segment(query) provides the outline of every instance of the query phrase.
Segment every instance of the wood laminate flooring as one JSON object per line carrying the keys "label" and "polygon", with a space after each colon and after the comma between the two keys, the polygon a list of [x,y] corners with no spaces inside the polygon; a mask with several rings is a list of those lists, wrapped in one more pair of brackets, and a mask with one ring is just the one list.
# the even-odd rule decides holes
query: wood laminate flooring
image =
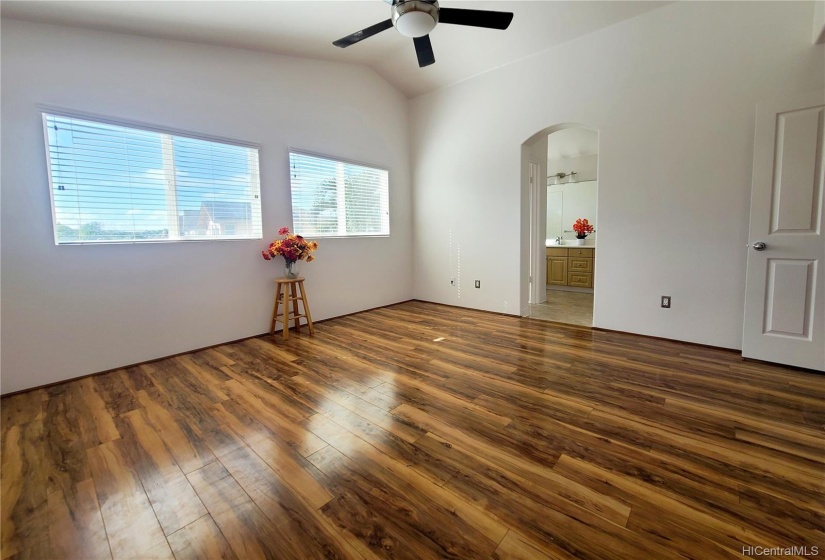
{"label": "wood laminate flooring", "polygon": [[823,500],[825,456],[825,376],[742,360],[735,352],[416,302],[410,302],[316,324],[316,335],[256,338],[2,398],[2,558],[377,558],[656,558],[737,558],[745,547],[825,547]]}
{"label": "wood laminate flooring", "polygon": [[547,301],[539,304],[530,304],[530,318],[591,327],[592,326],[594,293],[546,289]]}

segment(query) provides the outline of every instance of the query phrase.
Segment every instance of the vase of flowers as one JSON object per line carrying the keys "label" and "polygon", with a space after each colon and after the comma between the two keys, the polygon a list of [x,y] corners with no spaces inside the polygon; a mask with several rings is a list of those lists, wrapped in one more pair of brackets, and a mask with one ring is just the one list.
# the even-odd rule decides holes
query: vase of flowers
{"label": "vase of flowers", "polygon": [[575,231],[576,235],[576,245],[584,245],[587,235],[594,232],[595,230],[591,224],[585,219],[580,218],[576,220],[573,226],[573,230]]}
{"label": "vase of flowers", "polygon": [[304,260],[308,263],[315,259],[312,254],[318,247],[317,241],[309,241],[299,235],[290,233],[288,227],[281,227],[278,232],[281,238],[274,241],[270,244],[268,248],[262,251],[262,257],[266,260],[272,260],[273,257],[282,256],[285,262],[285,270],[284,274],[286,278],[298,278],[298,273],[296,264],[298,260]]}

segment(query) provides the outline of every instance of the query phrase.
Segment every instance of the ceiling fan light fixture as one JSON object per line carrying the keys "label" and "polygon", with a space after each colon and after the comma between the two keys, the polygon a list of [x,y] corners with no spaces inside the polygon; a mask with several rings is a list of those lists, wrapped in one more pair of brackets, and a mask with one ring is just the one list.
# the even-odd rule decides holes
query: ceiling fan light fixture
{"label": "ceiling fan light fixture", "polygon": [[439,22],[449,24],[502,30],[507,29],[513,18],[513,13],[485,10],[440,8],[437,0],[384,0],[391,5],[391,18],[380,22],[337,40],[332,44],[340,48],[346,48],[393,27],[402,35],[413,39],[419,67],[423,68],[436,62],[429,34]]}
{"label": "ceiling fan light fixture", "polygon": [[393,6],[392,21],[399,33],[405,36],[413,38],[422,37],[429,34],[436,26],[438,19],[438,6],[436,2],[430,2],[423,0],[408,0],[406,1],[399,1]]}
{"label": "ceiling fan light fixture", "polygon": [[397,19],[395,25],[400,34],[405,36],[414,38],[421,37],[430,33],[435,26],[436,23],[428,13],[415,11],[403,14]]}

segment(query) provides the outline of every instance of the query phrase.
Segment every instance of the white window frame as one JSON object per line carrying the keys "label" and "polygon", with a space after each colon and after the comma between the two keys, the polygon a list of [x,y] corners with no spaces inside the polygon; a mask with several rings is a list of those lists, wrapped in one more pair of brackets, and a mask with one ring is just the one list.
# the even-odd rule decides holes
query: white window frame
{"label": "white window frame", "polygon": [[[41,115],[44,137],[47,174],[55,245],[59,246],[76,245],[138,244],[149,243],[180,243],[212,241],[243,241],[263,239],[261,178],[260,171],[261,148],[259,144],[172,128],[159,126],[79,111],[71,110],[38,104],[37,108]],[[173,137],[178,137],[217,143],[254,150],[257,156],[257,168],[252,174],[254,183],[251,201],[257,200],[257,204],[252,204],[251,209],[254,224],[256,210],[259,229],[256,235],[241,237],[181,237],[176,220],[174,228],[169,228],[169,238],[120,240],[101,240],[59,241],[57,227],[58,223],[55,202],[55,186],[53,182],[48,124],[48,116],[78,119],[108,125],[128,128],[160,134],[164,144]],[[163,156],[164,160],[169,156],[164,147]],[[174,186],[176,180],[173,173],[171,180]],[[167,207],[167,214],[174,212]],[[167,173],[167,182],[171,179]],[[167,193],[167,202],[171,196]],[[177,198],[174,193],[170,198]],[[177,208],[173,214],[178,215]]]}
{"label": "white window frame", "polygon": [[[349,234],[345,232],[345,220],[339,220],[337,233],[326,233],[306,232],[306,236],[329,239],[334,238],[348,239],[353,238],[375,238],[390,237],[391,233],[390,212],[390,172],[388,168],[378,165],[297,148],[289,148],[289,178],[291,202],[292,202],[292,174],[291,159],[292,154],[323,159],[338,164],[364,167],[387,173],[386,202],[386,215],[381,217],[386,224],[386,233],[361,233]],[[339,187],[337,191],[337,203],[339,212],[346,216],[344,190]],[[295,221],[295,207],[292,203],[292,214],[293,224],[296,230],[301,229]],[[297,231],[297,233],[304,235],[303,231]],[[343,170],[339,169],[339,177]]]}

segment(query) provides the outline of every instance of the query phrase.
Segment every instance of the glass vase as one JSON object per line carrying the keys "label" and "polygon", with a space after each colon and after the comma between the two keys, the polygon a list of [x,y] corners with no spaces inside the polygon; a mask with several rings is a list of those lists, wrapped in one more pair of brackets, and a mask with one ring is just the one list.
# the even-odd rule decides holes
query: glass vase
{"label": "glass vase", "polygon": [[293,279],[298,277],[298,273],[296,261],[285,261],[285,269],[284,276],[287,278]]}

